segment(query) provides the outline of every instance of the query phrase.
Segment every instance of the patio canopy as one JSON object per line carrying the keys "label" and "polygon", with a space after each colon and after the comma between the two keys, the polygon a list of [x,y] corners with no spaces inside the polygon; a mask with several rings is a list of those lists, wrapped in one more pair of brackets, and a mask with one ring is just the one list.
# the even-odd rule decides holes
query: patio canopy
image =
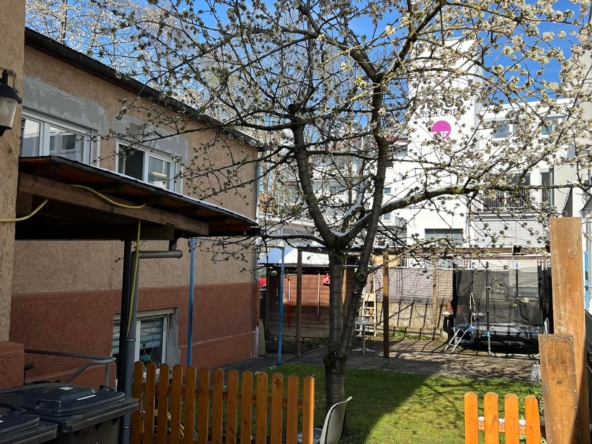
{"label": "patio canopy", "polygon": [[15,235],[17,240],[123,240],[136,238],[138,221],[142,221],[141,240],[175,240],[181,237],[226,236],[249,236],[258,234],[259,230],[257,222],[236,212],[155,186],[111,171],[61,157],[60,156],[19,158],[19,178],[17,204],[17,218],[29,215],[46,200],[48,201],[35,216],[16,224]]}

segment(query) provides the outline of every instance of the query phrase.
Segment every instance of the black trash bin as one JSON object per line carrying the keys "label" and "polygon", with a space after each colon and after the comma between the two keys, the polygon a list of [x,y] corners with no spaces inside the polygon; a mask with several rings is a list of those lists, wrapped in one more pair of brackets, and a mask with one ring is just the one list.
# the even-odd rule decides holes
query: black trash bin
{"label": "black trash bin", "polygon": [[38,444],[45,443],[56,438],[58,428],[56,424],[40,420],[39,416],[14,409],[0,407],[0,444]]}
{"label": "black trash bin", "polygon": [[109,389],[96,389],[61,383],[44,383],[24,386],[0,392],[0,406],[15,407],[39,416],[43,420],[58,425],[58,433],[55,440],[55,444],[113,444],[118,442],[119,426],[120,419],[123,415],[138,410],[138,401],[134,399],[125,397],[124,393],[113,391]]}

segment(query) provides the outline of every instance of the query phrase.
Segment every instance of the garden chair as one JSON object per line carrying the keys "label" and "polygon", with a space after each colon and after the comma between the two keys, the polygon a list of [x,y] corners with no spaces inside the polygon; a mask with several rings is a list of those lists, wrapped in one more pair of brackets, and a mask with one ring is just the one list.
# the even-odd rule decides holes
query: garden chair
{"label": "garden chair", "polygon": [[[314,429],[313,444],[337,444],[342,434],[342,433],[347,405],[352,398],[351,395],[347,400],[333,405],[326,416],[323,428],[322,429],[316,428]],[[298,442],[302,444],[302,437],[300,433],[298,436]]]}

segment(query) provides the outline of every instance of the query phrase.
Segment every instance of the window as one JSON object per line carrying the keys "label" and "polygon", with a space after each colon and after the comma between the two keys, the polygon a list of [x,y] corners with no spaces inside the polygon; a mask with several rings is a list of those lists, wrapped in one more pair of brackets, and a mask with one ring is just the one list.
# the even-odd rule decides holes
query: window
{"label": "window", "polygon": [[[548,205],[553,205],[553,189],[542,189],[542,203]],[[541,172],[541,185],[545,186],[549,186],[553,185],[553,177],[551,172]]]}
{"label": "window", "polygon": [[463,240],[463,229],[425,229],[425,237],[427,240],[440,239],[446,239],[450,242],[457,245],[462,244]]}
{"label": "window", "polygon": [[556,129],[558,125],[562,122],[562,118],[550,118],[545,120],[545,124],[542,126],[541,130],[541,134],[544,136],[550,136]]}
{"label": "window", "polygon": [[345,188],[345,187],[339,184],[335,184],[337,185],[331,185],[329,188],[330,194],[333,195],[338,195],[344,193],[346,189]]}
{"label": "window", "polygon": [[21,157],[29,157],[55,155],[86,163],[91,163],[91,151],[97,143],[94,139],[94,131],[68,123],[36,114],[24,110],[21,125]]}
{"label": "window", "polygon": [[[158,366],[166,361],[167,337],[170,321],[173,310],[161,310],[152,312],[139,312],[136,324],[136,336],[134,361],[140,360],[146,363],[152,362]],[[119,358],[120,320],[120,315],[116,315],[114,320],[113,331],[113,335],[112,356]]]}
{"label": "window", "polygon": [[181,172],[181,168],[173,162],[171,157],[159,153],[144,151],[138,148],[133,148],[127,145],[120,143],[118,146],[118,163],[117,168],[118,172],[125,175],[151,184],[155,186],[173,191],[181,192],[181,184],[182,180],[176,178],[177,172]]}
{"label": "window", "polygon": [[390,158],[393,159],[405,157],[408,155],[408,142],[404,141],[398,141],[396,142],[391,144],[390,147]]}
{"label": "window", "polygon": [[494,129],[493,138],[496,139],[504,139],[510,137],[511,131],[510,125],[505,123],[502,123]]}
{"label": "window", "polygon": [[390,213],[386,213],[382,215],[381,216],[381,220],[386,221],[390,221],[391,219],[391,213],[389,212]]}
{"label": "window", "polygon": [[390,195],[391,193],[391,187],[385,187],[384,190],[384,194]]}
{"label": "window", "polygon": [[[527,206],[530,195],[530,190],[504,191],[494,190],[495,197],[488,197],[483,199],[483,204],[486,209],[502,209],[523,208]],[[516,185],[520,177],[519,173],[509,177],[509,185]],[[530,174],[526,174],[522,179],[520,185],[525,186],[530,185]]]}

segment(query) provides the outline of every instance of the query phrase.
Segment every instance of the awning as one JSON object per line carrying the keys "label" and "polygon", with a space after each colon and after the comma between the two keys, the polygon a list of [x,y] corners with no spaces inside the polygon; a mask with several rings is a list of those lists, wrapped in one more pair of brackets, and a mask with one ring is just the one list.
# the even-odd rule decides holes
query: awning
{"label": "awning", "polygon": [[252,236],[260,233],[257,222],[240,214],[216,205],[173,192],[112,171],[57,156],[19,158],[19,178],[17,204],[17,217],[27,216],[47,199],[48,201],[36,215],[26,220],[16,223],[15,234],[17,240],[113,240],[136,239],[138,221],[142,221],[141,240],[175,240],[181,237],[228,236]]}

